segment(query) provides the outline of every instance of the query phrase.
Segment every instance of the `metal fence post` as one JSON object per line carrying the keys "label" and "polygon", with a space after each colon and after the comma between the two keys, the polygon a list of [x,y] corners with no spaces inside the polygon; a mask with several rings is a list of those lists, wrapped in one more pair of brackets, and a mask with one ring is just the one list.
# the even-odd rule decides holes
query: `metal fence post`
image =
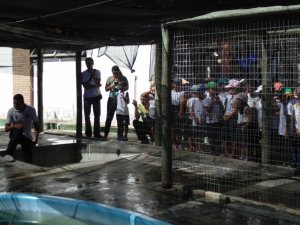
{"label": "metal fence post", "polygon": [[171,93],[170,88],[171,82],[169,74],[169,43],[170,45],[169,38],[169,33],[168,28],[163,24],[161,28],[162,34],[162,76],[161,81],[162,93],[161,91],[162,96],[161,100],[162,108],[162,158],[162,187],[166,188],[170,188],[172,185],[172,155],[171,132]]}
{"label": "metal fence post", "polygon": [[269,118],[271,114],[271,97],[270,93],[272,93],[271,90],[271,79],[267,69],[268,63],[267,51],[266,50],[264,41],[262,41],[262,52],[261,69],[261,73],[263,89],[262,96],[262,126],[261,147],[261,163],[265,164],[269,163],[270,159],[270,148],[271,144],[270,139],[270,122]]}
{"label": "metal fence post", "polygon": [[81,79],[82,81],[81,74],[81,51],[76,51],[76,89],[77,107],[76,126],[76,137],[78,138],[82,137],[82,94]]}
{"label": "metal fence post", "polygon": [[44,132],[44,123],[43,112],[44,114],[43,107],[44,109],[43,102],[43,51],[42,49],[38,49],[37,52],[37,90],[38,108],[38,119],[40,127],[40,132]]}
{"label": "metal fence post", "polygon": [[162,63],[161,50],[161,42],[156,44],[156,50],[155,77],[155,105],[156,110],[155,129],[155,144],[159,146],[163,145],[162,144],[162,125],[161,106],[161,67]]}

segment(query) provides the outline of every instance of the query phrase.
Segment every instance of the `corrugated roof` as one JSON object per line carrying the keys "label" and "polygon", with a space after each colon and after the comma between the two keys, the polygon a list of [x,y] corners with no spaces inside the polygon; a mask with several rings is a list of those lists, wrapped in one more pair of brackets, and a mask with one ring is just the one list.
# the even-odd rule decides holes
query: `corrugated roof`
{"label": "corrugated roof", "polygon": [[0,0],[0,46],[12,47],[33,48],[72,49],[89,49],[109,45],[147,44],[160,40],[160,23],[202,15],[214,11],[233,9],[248,8],[262,6],[285,5],[299,4],[299,0],[288,0],[284,1],[274,0],[208,0],[120,0],[100,0],[102,1],[90,0],[85,1],[79,0],[28,0],[24,1],[12,0]]}

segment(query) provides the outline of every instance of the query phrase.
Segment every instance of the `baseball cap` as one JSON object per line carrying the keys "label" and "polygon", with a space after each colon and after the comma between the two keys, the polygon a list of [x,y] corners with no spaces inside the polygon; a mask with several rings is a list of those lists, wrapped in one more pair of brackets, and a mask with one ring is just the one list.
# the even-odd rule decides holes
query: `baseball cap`
{"label": "baseball cap", "polygon": [[244,79],[242,79],[238,82],[240,82],[240,85],[244,85],[247,84],[247,80],[243,78]]}
{"label": "baseball cap", "polygon": [[263,85],[259,85],[261,86],[258,86],[256,90],[255,89],[254,93],[258,93],[262,92],[263,88]]}
{"label": "baseball cap", "polygon": [[186,84],[190,84],[188,83],[190,82],[185,79],[175,75],[176,76],[172,76],[171,78],[172,82],[176,83],[177,84],[181,84],[185,85]]}
{"label": "baseball cap", "polygon": [[217,87],[217,83],[213,81],[211,81],[206,84],[206,88],[216,88]]}
{"label": "baseball cap", "polygon": [[292,88],[285,88],[284,90],[284,94],[290,96],[294,95],[293,94]]}
{"label": "baseball cap", "polygon": [[204,93],[206,90],[205,84],[204,83],[200,83],[199,85],[198,83],[198,89],[199,87],[198,91],[202,93]]}
{"label": "baseball cap", "polygon": [[194,92],[198,92],[198,85],[192,85],[191,90],[189,91]]}
{"label": "baseball cap", "polygon": [[220,85],[227,85],[228,83],[228,79],[224,78],[220,78],[217,80],[217,84]]}
{"label": "baseball cap", "polygon": [[189,81],[183,78],[182,77],[181,82],[184,86],[184,84],[189,84]]}
{"label": "baseball cap", "polygon": [[193,85],[191,88],[191,92],[199,92],[204,93],[206,89],[205,86],[205,84],[201,84],[203,83],[197,85]]}
{"label": "baseball cap", "polygon": [[235,79],[230,79],[232,80],[229,80],[228,84],[224,87],[226,88],[236,88],[240,87],[240,82],[239,81]]}
{"label": "baseball cap", "polygon": [[171,78],[172,82],[177,83],[175,84],[179,84],[181,82],[181,78],[180,78],[176,76],[175,76]]}
{"label": "baseball cap", "polygon": [[275,82],[274,85],[274,91],[280,91],[283,86],[284,85],[280,82]]}

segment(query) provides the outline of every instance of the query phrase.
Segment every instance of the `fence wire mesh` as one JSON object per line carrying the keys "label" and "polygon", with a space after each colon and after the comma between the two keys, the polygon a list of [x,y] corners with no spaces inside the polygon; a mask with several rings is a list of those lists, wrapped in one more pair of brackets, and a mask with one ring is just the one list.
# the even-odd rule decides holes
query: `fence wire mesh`
{"label": "fence wire mesh", "polygon": [[290,19],[279,21],[273,20],[256,22],[224,23],[217,25],[200,25],[196,23],[189,26],[194,28],[173,28],[171,50],[173,66],[172,75],[172,138],[174,181],[179,183],[184,175],[193,179],[189,180],[189,185],[209,191],[215,191],[266,202],[283,203],[295,208],[300,208],[299,178],[295,173],[300,166],[300,152],[299,148],[300,138],[300,103],[298,99],[300,95],[300,25],[299,20]]}

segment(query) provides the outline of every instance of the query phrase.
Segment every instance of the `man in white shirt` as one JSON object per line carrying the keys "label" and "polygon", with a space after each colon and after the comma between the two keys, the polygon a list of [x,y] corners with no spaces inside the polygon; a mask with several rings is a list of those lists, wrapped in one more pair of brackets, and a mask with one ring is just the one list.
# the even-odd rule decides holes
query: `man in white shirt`
{"label": "man in white shirt", "polygon": [[87,70],[83,71],[82,74],[82,84],[84,88],[84,92],[83,96],[84,100],[84,105],[85,127],[85,134],[88,138],[92,136],[92,130],[90,118],[91,111],[91,107],[93,106],[94,120],[94,137],[96,138],[100,138],[100,105],[100,101],[102,98],[100,91],[101,74],[99,70],[93,68],[94,64],[94,62],[92,58],[86,58],[85,60],[87,68]]}
{"label": "man in white shirt", "polygon": [[[8,160],[14,161],[14,153],[18,144],[20,144],[22,149],[25,162],[32,163],[32,153],[33,147],[37,144],[39,135],[39,130],[38,119],[36,114],[36,110],[32,107],[24,103],[24,97],[20,94],[16,94],[13,98],[14,107],[8,111],[6,120],[5,129],[6,132],[10,132],[9,136],[10,140],[7,147],[6,151],[6,155],[8,155]],[[32,139],[31,128],[33,123],[34,130],[34,139]]]}

